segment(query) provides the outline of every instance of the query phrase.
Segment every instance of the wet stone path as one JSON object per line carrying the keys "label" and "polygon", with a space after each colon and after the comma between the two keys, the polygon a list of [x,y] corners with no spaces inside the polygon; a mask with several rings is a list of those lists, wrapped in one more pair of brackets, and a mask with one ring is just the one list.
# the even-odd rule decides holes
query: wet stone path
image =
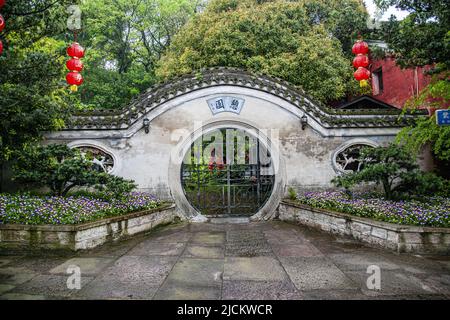
{"label": "wet stone path", "polygon": [[[393,253],[368,247],[348,238],[336,237],[302,227],[279,222],[240,224],[180,224],[167,227],[128,240],[106,245],[93,250],[65,255],[12,256],[0,253],[0,299],[258,299],[450,299],[450,257],[425,257]],[[372,265],[379,266],[381,273],[380,290],[370,290],[367,286],[367,268]],[[81,289],[67,289],[68,267],[79,266],[81,273]]]}

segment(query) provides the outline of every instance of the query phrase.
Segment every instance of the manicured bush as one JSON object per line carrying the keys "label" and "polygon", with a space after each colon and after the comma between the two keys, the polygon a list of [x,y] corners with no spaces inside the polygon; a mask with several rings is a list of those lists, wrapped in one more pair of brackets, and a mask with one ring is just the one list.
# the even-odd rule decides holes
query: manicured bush
{"label": "manicured bush", "polygon": [[364,183],[374,183],[382,186],[384,193],[385,199],[401,199],[432,194],[445,195],[450,195],[450,184],[444,179],[437,176],[433,173],[426,173],[421,170],[412,155],[399,145],[391,144],[386,147],[366,148],[362,148],[359,160],[362,163],[360,171],[346,173],[333,179],[332,182],[338,187],[342,187],[347,190]]}
{"label": "manicured bush", "polygon": [[93,195],[76,195],[67,197],[53,196],[35,196],[27,194],[19,194],[15,195],[5,194],[0,194],[0,224],[31,224],[35,225],[44,224],[74,224],[98,220],[100,219],[148,209],[156,208],[162,204],[156,197],[148,193],[136,192],[132,192],[124,195],[116,199],[112,198],[108,200],[96,197]]}
{"label": "manicured bush", "polygon": [[350,198],[345,192],[337,191],[329,191],[327,192],[307,192],[298,196],[296,201],[313,207],[333,210],[338,212],[351,214],[357,216],[371,218],[377,220],[398,224],[424,226],[441,227],[450,227],[450,198],[438,197],[430,196],[425,203],[417,200],[403,201],[395,201],[383,199],[380,195],[369,193],[354,193]]}
{"label": "manicured bush", "polygon": [[91,160],[86,156],[81,154],[79,150],[63,145],[53,144],[48,146],[36,145],[30,146],[24,149],[14,166],[14,178],[28,187],[48,187],[54,196],[65,196],[71,190],[76,187],[92,187],[119,198],[124,193],[131,192],[136,186],[134,181],[111,175],[105,172],[96,170]]}

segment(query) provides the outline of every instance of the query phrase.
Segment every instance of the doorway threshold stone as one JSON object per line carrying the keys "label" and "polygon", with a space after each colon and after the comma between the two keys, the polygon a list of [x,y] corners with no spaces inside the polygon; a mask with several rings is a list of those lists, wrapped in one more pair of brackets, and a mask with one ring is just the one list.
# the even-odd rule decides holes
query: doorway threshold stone
{"label": "doorway threshold stone", "polygon": [[248,223],[250,222],[249,217],[222,217],[218,218],[210,218],[210,223],[214,223],[219,224],[228,223],[237,224]]}

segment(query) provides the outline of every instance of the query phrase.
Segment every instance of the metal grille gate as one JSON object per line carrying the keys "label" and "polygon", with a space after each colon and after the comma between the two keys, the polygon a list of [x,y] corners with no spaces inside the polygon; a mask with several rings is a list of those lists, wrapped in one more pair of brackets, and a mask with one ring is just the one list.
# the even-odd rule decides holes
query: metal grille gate
{"label": "metal grille gate", "polygon": [[[272,193],[274,181],[274,175],[271,168],[270,153],[265,149],[261,147],[257,138],[255,145],[257,156],[255,163],[248,163],[249,159],[250,147],[245,150],[245,163],[237,163],[225,157],[215,157],[215,147],[212,152],[212,157],[214,157],[214,162],[210,160],[208,164],[203,161],[198,161],[198,163],[183,163],[181,170],[181,179],[184,192],[186,197],[191,204],[204,215],[213,216],[247,216],[252,215],[257,212],[265,203]],[[206,139],[206,143],[202,143],[200,153],[204,156],[205,148],[213,142]],[[264,155],[266,161],[262,164],[260,154]],[[222,147],[226,148],[227,142],[225,138]],[[194,154],[194,147],[192,150],[191,158]],[[225,135],[223,128],[220,132]]]}

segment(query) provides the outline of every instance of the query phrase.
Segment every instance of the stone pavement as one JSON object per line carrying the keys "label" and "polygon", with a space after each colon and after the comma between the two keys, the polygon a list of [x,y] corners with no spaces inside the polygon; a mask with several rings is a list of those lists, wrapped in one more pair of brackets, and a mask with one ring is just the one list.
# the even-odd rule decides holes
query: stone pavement
{"label": "stone pavement", "polygon": [[[0,299],[6,299],[450,299],[450,257],[426,257],[397,254],[367,247],[351,239],[333,236],[313,230],[280,222],[240,224],[180,224],[167,227],[128,240],[106,245],[93,250],[65,255],[12,256],[0,254]],[[378,265],[381,271],[381,291],[368,290],[366,283],[368,277],[367,268],[371,265]],[[67,268],[74,264],[81,268],[81,290],[68,290],[67,285]]]}

